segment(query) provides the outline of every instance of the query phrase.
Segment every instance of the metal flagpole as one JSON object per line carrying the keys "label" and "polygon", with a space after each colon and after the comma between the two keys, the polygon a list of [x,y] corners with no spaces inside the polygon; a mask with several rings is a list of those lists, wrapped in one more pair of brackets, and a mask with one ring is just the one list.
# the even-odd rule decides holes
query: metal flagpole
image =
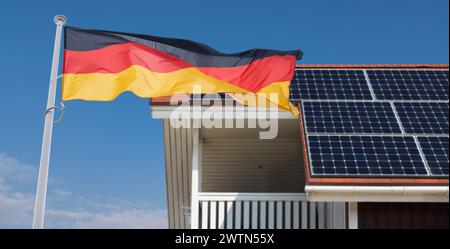
{"label": "metal flagpole", "polygon": [[57,15],[53,18],[56,25],[56,30],[53,54],[52,64],[48,96],[47,107],[45,114],[45,121],[42,144],[37,189],[35,202],[33,222],[33,229],[43,229],[44,218],[47,186],[51,143],[55,105],[55,100],[57,84],[57,79],[59,63],[62,29],[63,26],[66,22],[66,17],[62,15]]}

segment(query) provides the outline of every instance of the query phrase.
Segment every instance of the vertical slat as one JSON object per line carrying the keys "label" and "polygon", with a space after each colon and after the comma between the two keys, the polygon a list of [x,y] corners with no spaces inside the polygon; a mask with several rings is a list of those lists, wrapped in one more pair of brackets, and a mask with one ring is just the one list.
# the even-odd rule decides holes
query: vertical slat
{"label": "vertical slat", "polygon": [[277,215],[276,213],[277,220],[277,224],[276,228],[278,229],[282,229],[283,227],[283,203],[282,201],[278,201],[277,204],[277,211],[276,209]]}
{"label": "vertical slat", "polygon": [[244,220],[243,221],[243,229],[249,229],[250,227],[250,202],[246,201],[244,203],[244,212],[243,216]]}
{"label": "vertical slat", "polygon": [[258,201],[254,201],[251,203],[252,207],[252,217],[251,228],[254,229],[258,229]]}
{"label": "vertical slat", "polygon": [[175,229],[174,204],[173,199],[174,191],[172,179],[173,179],[172,166],[172,153],[170,131],[170,126],[168,120],[164,120],[163,125],[164,123],[164,143],[165,149],[164,147],[165,155],[166,177],[167,199],[169,229]]}
{"label": "vertical slat", "polygon": [[330,202],[327,202],[326,205],[326,229],[333,229],[335,224],[334,218],[335,220],[334,213],[334,203]]}
{"label": "vertical slat", "polygon": [[[192,129],[187,129],[187,142],[188,165],[188,190],[191,191],[192,182],[191,184],[192,178],[192,173],[191,175],[192,169],[192,144],[193,146],[192,137]],[[190,195],[188,195],[189,197],[190,198]],[[190,203],[190,199],[189,200]]]}
{"label": "vertical slat", "polygon": [[198,183],[196,187],[198,192],[202,192],[203,190],[203,150],[203,139],[198,134],[198,151],[196,157],[197,155],[198,163]]}
{"label": "vertical slat", "polygon": [[210,204],[210,229],[216,229],[217,227],[217,221],[216,217],[217,211],[217,206],[216,201],[211,201]]}
{"label": "vertical slat", "polygon": [[271,200],[268,204],[268,229],[274,229],[275,215],[275,203],[272,201]]}
{"label": "vertical slat", "polygon": [[208,202],[207,201],[203,201],[201,202],[202,214],[202,221],[201,228],[204,229],[208,229],[209,214],[208,206]]}
{"label": "vertical slat", "polygon": [[177,128],[176,130],[175,128],[176,134],[175,133],[176,141],[175,149],[177,158],[176,169],[177,175],[176,180],[178,183],[178,190],[177,188],[178,196],[178,206],[179,204],[177,211],[179,214],[179,228],[183,229],[185,226],[184,212],[183,207],[184,203],[183,192],[183,173],[182,152],[182,141],[181,132],[182,128]]}
{"label": "vertical slat", "polygon": [[292,214],[293,220],[293,229],[299,229],[300,227],[300,206],[299,201],[294,201],[293,204],[293,210]]}
{"label": "vertical slat", "polygon": [[346,210],[345,206],[345,203],[339,202],[335,203],[334,204],[334,228],[337,229],[345,229],[346,227],[345,217],[346,218],[345,212]]}
{"label": "vertical slat", "polygon": [[224,229],[225,227],[225,202],[221,201],[219,202],[218,203],[218,228],[220,229]]}
{"label": "vertical slat", "polygon": [[171,167],[172,189],[173,206],[174,222],[174,228],[176,229],[180,229],[180,219],[179,214],[180,214],[179,210],[181,209],[179,204],[179,197],[178,184],[177,177],[178,179],[177,166],[177,162],[176,141],[176,130],[169,125],[170,133],[169,131],[170,136],[171,156],[171,165],[174,167]]}
{"label": "vertical slat", "polygon": [[351,229],[358,229],[358,203],[356,202],[350,202],[352,203],[348,203],[348,228]]}
{"label": "vertical slat", "polygon": [[325,220],[326,216],[325,207],[325,203],[321,202],[317,204],[318,208],[318,215],[317,213],[318,219],[318,228],[321,229],[325,229]]}
{"label": "vertical slat", "polygon": [[301,204],[301,228],[304,229],[308,229],[308,202],[306,201],[302,201]]}
{"label": "vertical slat", "polygon": [[[187,160],[187,164],[188,170],[187,168],[188,176],[187,182],[188,184],[188,201],[186,205],[188,206],[191,204],[192,200],[191,198],[193,197],[191,196],[192,190],[192,183],[191,185],[192,179],[192,129],[186,129],[187,131],[187,142],[186,140],[187,148],[187,156],[188,156]],[[190,218],[188,221],[189,226],[187,227],[192,227],[192,224]],[[189,215],[192,216],[192,210],[189,210]],[[198,217],[197,220],[199,219],[198,214],[197,217]]]}
{"label": "vertical slat", "polygon": [[190,227],[188,225],[189,223],[186,207],[187,208],[190,203],[188,201],[188,197],[190,194],[188,186],[188,175],[192,173],[187,171],[188,167],[187,163],[188,158],[187,154],[187,138],[186,129],[182,127],[181,132],[180,138],[181,146],[181,153],[182,157],[181,164],[182,178],[183,202],[182,201],[183,221],[184,225],[183,228],[186,229]]}
{"label": "vertical slat", "polygon": [[286,201],[285,204],[285,224],[284,228],[287,229],[291,229],[292,216],[291,207],[292,202],[290,201]]}
{"label": "vertical slat", "polygon": [[316,203],[314,202],[310,202],[309,205],[309,228],[311,229],[315,229],[317,228],[316,223]]}
{"label": "vertical slat", "polygon": [[236,201],[235,204],[235,227],[233,228],[237,229],[241,229],[241,215],[242,211],[241,207],[241,203],[240,201]]}
{"label": "vertical slat", "polygon": [[192,145],[192,162],[191,183],[192,181],[191,190],[191,210],[190,208],[191,214],[191,228],[195,229],[199,229],[199,205],[200,203],[198,199],[199,186],[201,179],[201,164],[200,160],[201,150],[201,146],[199,130],[195,129],[193,132]]}
{"label": "vertical slat", "polygon": [[266,201],[261,201],[260,204],[260,229],[267,229],[266,214]]}
{"label": "vertical slat", "polygon": [[233,227],[234,214],[233,210],[234,202],[230,201],[229,201],[226,203],[227,207],[227,212],[226,217],[227,221],[226,228],[228,229],[232,229]]}
{"label": "vertical slat", "polygon": [[[192,194],[191,196],[192,190],[192,129],[187,129],[187,151],[188,157],[187,162],[188,168],[187,173],[188,171],[188,181],[187,179],[188,185],[188,198],[187,207],[191,208],[192,198]],[[191,220],[192,210],[190,209],[189,211],[189,218],[188,222],[190,229],[192,226]],[[197,216],[199,219],[198,215]]]}

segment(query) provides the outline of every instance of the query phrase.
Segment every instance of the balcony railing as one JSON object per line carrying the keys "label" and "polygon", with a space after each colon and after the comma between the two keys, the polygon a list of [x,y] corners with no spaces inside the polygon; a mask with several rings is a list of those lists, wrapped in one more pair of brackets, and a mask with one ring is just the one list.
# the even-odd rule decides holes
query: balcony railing
{"label": "balcony railing", "polygon": [[199,203],[198,213],[192,213],[194,219],[198,219],[198,228],[205,229],[320,229],[345,228],[345,205],[342,203],[322,203],[308,202],[306,194],[302,193],[198,193],[197,199]]}

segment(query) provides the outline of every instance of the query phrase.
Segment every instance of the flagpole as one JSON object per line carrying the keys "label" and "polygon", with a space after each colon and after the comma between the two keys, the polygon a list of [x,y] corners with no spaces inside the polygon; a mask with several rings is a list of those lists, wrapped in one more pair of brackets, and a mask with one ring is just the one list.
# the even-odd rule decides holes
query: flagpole
{"label": "flagpole", "polygon": [[38,179],[33,221],[32,229],[43,229],[46,197],[48,177],[50,155],[52,134],[55,102],[57,83],[58,72],[61,42],[62,30],[63,26],[66,22],[66,17],[62,15],[57,15],[53,18],[56,25],[56,31],[54,45],[53,55],[50,79],[49,89],[47,103],[47,108],[45,114],[45,121],[42,144]]}

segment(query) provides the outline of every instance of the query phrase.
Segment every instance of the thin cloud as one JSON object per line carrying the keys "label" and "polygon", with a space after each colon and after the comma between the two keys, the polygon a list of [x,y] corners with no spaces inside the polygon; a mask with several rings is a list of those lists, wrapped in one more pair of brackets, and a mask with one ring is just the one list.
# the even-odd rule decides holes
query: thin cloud
{"label": "thin cloud", "polygon": [[16,182],[21,182],[28,181],[34,179],[37,175],[37,170],[35,167],[23,163],[18,160],[3,153],[0,153],[0,179],[7,180],[12,180]]}
{"label": "thin cloud", "polygon": [[137,209],[133,209],[129,210],[125,210],[109,212],[97,213],[82,211],[54,210],[50,210],[47,212],[49,224],[54,227],[86,228],[162,228],[167,228],[167,219],[165,210]]}
{"label": "thin cloud", "polygon": [[55,189],[57,190],[53,190],[54,195],[61,198],[66,198],[71,196],[72,194],[71,192],[59,189]]}
{"label": "thin cloud", "polygon": [[[45,228],[167,228],[167,210],[150,208],[148,203],[135,203],[122,199],[102,197],[90,195],[78,195],[63,189],[55,189],[49,193],[45,224]],[[22,163],[18,160],[0,152],[0,228],[30,228],[32,223],[32,219],[34,204],[34,188],[36,183],[37,171],[35,167]],[[25,190],[23,186],[33,184],[31,189]]]}

